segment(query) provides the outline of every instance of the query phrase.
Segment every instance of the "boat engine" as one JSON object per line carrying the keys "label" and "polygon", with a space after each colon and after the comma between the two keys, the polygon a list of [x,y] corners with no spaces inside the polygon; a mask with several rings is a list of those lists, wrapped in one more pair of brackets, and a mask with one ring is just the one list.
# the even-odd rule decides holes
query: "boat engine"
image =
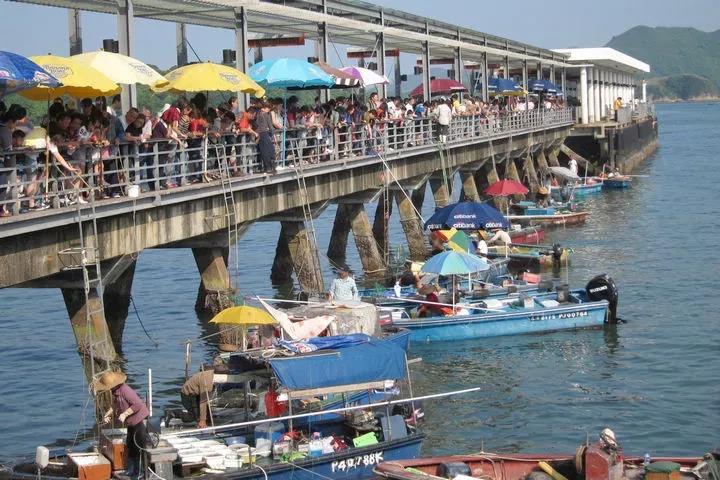
{"label": "boat engine", "polygon": [[618,322],[617,312],[617,308],[619,296],[618,290],[612,278],[606,274],[601,274],[591,279],[586,286],[586,292],[589,299],[593,301],[606,300],[609,302],[609,314],[607,319],[607,323],[614,324]]}

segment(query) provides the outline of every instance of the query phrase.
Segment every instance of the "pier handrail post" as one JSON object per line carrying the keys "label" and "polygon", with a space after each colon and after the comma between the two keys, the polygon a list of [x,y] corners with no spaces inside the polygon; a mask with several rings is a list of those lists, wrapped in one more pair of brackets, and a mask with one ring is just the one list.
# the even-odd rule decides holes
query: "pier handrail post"
{"label": "pier handrail post", "polygon": [[159,143],[155,142],[153,145],[153,166],[152,164],[153,171],[153,175],[154,189],[157,195],[159,195],[160,189],[160,183],[159,152]]}

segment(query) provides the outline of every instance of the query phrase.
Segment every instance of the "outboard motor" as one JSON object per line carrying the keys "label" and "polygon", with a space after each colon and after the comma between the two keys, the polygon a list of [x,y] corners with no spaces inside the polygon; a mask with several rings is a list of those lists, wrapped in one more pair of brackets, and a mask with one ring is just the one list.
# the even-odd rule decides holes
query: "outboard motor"
{"label": "outboard motor", "polygon": [[609,302],[609,314],[607,319],[607,323],[614,324],[618,323],[617,312],[617,308],[619,296],[618,290],[612,278],[606,274],[601,274],[591,279],[586,286],[586,292],[589,299],[593,301],[606,300]]}

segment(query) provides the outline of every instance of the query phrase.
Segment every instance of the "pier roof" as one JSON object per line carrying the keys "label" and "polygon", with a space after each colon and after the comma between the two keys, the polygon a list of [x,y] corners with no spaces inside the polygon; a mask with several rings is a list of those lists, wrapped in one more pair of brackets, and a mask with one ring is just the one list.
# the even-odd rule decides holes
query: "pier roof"
{"label": "pier roof", "polygon": [[588,48],[556,49],[554,51],[568,56],[569,63],[584,64],[589,63],[598,66],[633,74],[650,72],[650,65],[617,50],[607,47],[602,47],[598,48]]}
{"label": "pier roof", "polygon": [[[318,23],[326,23],[331,29],[331,40],[335,43],[374,48],[378,33],[385,33],[386,48],[397,48],[406,53],[421,53],[421,41],[428,41],[434,55],[451,55],[455,48],[461,47],[467,60],[478,59],[483,52],[494,58],[509,58],[515,60],[539,61],[545,65],[568,66],[566,54],[421,16],[356,0],[133,0],[134,17],[231,29],[236,28],[234,10],[244,7],[248,13],[248,30],[253,33],[269,35],[304,35],[308,38],[318,37]],[[118,12],[118,0],[13,0],[19,2],[113,14]]]}

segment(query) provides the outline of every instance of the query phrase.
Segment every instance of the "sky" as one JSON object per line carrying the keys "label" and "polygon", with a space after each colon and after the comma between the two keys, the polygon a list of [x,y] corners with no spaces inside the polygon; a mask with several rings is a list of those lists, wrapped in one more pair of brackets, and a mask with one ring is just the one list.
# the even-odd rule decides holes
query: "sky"
{"label": "sky", "polygon": [[[660,26],[688,26],[707,31],[720,30],[720,0],[555,0],[549,3],[553,8],[538,8],[538,0],[517,0],[504,2],[481,0],[371,0],[380,5],[437,19],[546,48],[562,48],[603,46],[613,37],[637,25]],[[0,0],[0,50],[7,50],[26,55],[54,54],[69,55],[67,13],[64,9]],[[164,69],[175,65],[175,26],[171,23],[135,18],[135,40],[133,56]],[[233,48],[234,36],[232,31],[190,25],[186,28],[188,41],[201,60],[220,61],[222,48]],[[82,12],[83,45],[85,52],[102,48],[102,38],[117,38],[115,17],[111,15]],[[312,46],[292,49],[284,48],[266,49],[265,58],[294,55],[301,56],[313,55]],[[330,63],[337,65],[348,64],[347,59],[340,59],[331,48]],[[412,64],[413,58],[405,58],[403,64]],[[190,61],[196,60],[195,54],[189,51]],[[338,46],[338,51],[343,54],[344,48]]]}

